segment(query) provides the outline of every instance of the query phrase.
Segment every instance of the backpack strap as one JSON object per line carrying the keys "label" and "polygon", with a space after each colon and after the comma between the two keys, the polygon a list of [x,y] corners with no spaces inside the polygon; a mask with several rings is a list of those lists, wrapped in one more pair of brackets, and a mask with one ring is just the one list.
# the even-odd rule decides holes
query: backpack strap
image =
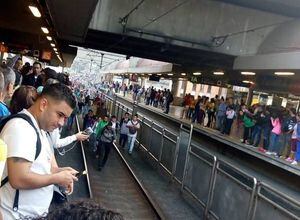
{"label": "backpack strap", "polygon": [[[41,141],[39,133],[37,129],[30,118],[31,117],[23,113],[18,113],[20,114],[11,115],[2,119],[0,122],[0,133],[2,130],[7,122],[14,118],[21,118],[26,121],[33,127],[35,131],[37,136],[36,146],[35,161],[39,155],[41,151]],[[16,189],[15,197],[14,199],[13,206],[13,210],[16,211],[18,210],[19,192],[19,191],[20,190]],[[8,182],[9,182],[8,176],[1,181],[1,187]]]}

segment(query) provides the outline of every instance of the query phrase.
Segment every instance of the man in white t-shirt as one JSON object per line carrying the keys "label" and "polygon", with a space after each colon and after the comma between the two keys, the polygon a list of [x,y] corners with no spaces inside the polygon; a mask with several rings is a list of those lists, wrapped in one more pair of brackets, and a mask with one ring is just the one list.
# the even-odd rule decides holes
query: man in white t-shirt
{"label": "man in white t-shirt", "polygon": [[133,120],[129,120],[126,126],[127,126],[128,130],[128,145],[129,151],[128,149],[129,154],[132,154],[132,149],[133,151],[135,141],[137,136],[137,132],[140,128],[140,125],[138,120],[138,116],[139,115],[135,114],[132,119]]}
{"label": "man in white t-shirt", "polygon": [[[67,86],[60,84],[54,84],[44,87],[43,91],[34,104],[27,110],[21,111],[30,117],[38,132],[41,142],[41,151],[38,157],[35,159],[36,150],[37,134],[34,128],[26,121],[20,118],[16,118],[9,120],[0,133],[0,137],[6,143],[8,147],[6,167],[3,174],[2,179],[8,176],[9,182],[2,186],[0,190],[0,209],[4,220],[17,219],[27,217],[33,217],[45,215],[48,211],[53,193],[53,184],[61,185],[71,192],[73,189],[73,181],[78,179],[74,175],[78,172],[71,168],[58,168],[51,147],[46,136],[46,131],[50,132],[59,127],[61,127],[76,105],[76,101],[71,91]],[[13,210],[16,190],[19,189],[18,209]]]}

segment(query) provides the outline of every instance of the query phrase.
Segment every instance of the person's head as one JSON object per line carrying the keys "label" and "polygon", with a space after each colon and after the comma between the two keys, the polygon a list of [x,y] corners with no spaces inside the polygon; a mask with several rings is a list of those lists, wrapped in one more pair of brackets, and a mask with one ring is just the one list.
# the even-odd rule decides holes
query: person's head
{"label": "person's head", "polygon": [[56,84],[46,85],[43,89],[42,93],[38,96],[37,100],[29,109],[34,115],[38,122],[40,128],[46,131],[52,131],[55,129],[64,125],[65,121],[71,114],[73,110],[76,106],[76,101],[75,97],[72,92],[67,86],[63,84],[58,83]]}
{"label": "person's head", "polygon": [[18,58],[16,62],[15,63],[13,68],[19,71],[21,70],[22,66],[23,63],[21,58]]}
{"label": "person's head", "polygon": [[1,91],[4,97],[2,98],[11,98],[11,97],[13,93],[14,86],[15,80],[16,77],[14,72],[10,67],[2,66],[0,70],[3,73],[4,85],[3,89]]}
{"label": "person's head", "polygon": [[77,220],[93,220],[97,219],[106,220],[124,220],[123,216],[120,214],[116,212],[102,208],[101,205],[91,200],[84,200],[80,201],[74,201],[65,203],[62,205],[57,206],[48,213],[47,216],[43,217],[39,217],[34,220],[70,220],[68,219]]}
{"label": "person's head", "polygon": [[40,75],[41,71],[42,71],[42,67],[41,63],[36,61],[36,62],[33,63],[33,74],[37,76]]}
{"label": "person's head", "polygon": [[112,117],[111,115],[111,120],[112,122],[116,122],[117,120],[116,116],[114,114]]}
{"label": "person's head", "polygon": [[106,115],[104,115],[102,119],[103,121],[107,122],[108,120],[108,116]]}
{"label": "person's head", "polygon": [[15,114],[19,112],[24,109],[27,109],[33,105],[37,98],[37,91],[34,87],[30,86],[21,86],[17,89],[16,89],[12,97],[10,105],[10,110],[11,114]]}
{"label": "person's head", "polygon": [[128,119],[129,117],[129,113],[127,111],[124,115],[124,118]]}
{"label": "person's head", "polygon": [[93,110],[89,109],[91,110],[88,110],[88,116],[92,117],[93,115]]}
{"label": "person's head", "polygon": [[108,122],[107,126],[106,124],[107,129],[111,130],[112,128],[112,122]]}
{"label": "person's head", "polygon": [[136,115],[133,115],[132,119],[133,121],[137,121],[138,119],[138,114],[134,114]]}

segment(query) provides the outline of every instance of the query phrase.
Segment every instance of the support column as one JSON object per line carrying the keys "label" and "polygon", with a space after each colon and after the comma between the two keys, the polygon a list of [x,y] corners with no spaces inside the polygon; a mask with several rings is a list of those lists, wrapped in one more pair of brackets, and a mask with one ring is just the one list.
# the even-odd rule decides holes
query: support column
{"label": "support column", "polygon": [[250,106],[252,102],[253,96],[254,87],[250,86],[252,87],[249,87],[249,91],[247,95],[246,104],[246,106]]}
{"label": "support column", "polygon": [[172,79],[172,90],[171,88],[172,91],[171,92],[174,98],[177,97],[178,97],[177,93],[178,95],[179,84],[179,80],[177,79]]}

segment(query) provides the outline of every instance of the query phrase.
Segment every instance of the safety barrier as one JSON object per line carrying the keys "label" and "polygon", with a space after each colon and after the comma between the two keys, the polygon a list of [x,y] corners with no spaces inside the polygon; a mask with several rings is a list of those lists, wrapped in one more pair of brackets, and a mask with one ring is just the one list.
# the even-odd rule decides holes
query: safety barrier
{"label": "safety barrier", "polygon": [[[161,167],[169,174],[170,178],[180,184],[182,192],[186,192],[196,200],[203,209],[203,218],[206,219],[238,220],[243,219],[251,220],[256,219],[260,220],[270,219],[274,220],[293,219],[300,219],[300,202],[280,192],[272,187],[241,170],[236,166],[220,159],[191,141],[193,130],[193,126],[187,127],[181,124],[179,135],[158,124],[158,123],[140,114],[139,115],[141,129],[136,140],[139,146]],[[104,95],[111,114],[116,115],[119,120],[126,111],[132,116],[136,112],[134,108],[129,108],[116,100],[116,97],[112,98]]]}

